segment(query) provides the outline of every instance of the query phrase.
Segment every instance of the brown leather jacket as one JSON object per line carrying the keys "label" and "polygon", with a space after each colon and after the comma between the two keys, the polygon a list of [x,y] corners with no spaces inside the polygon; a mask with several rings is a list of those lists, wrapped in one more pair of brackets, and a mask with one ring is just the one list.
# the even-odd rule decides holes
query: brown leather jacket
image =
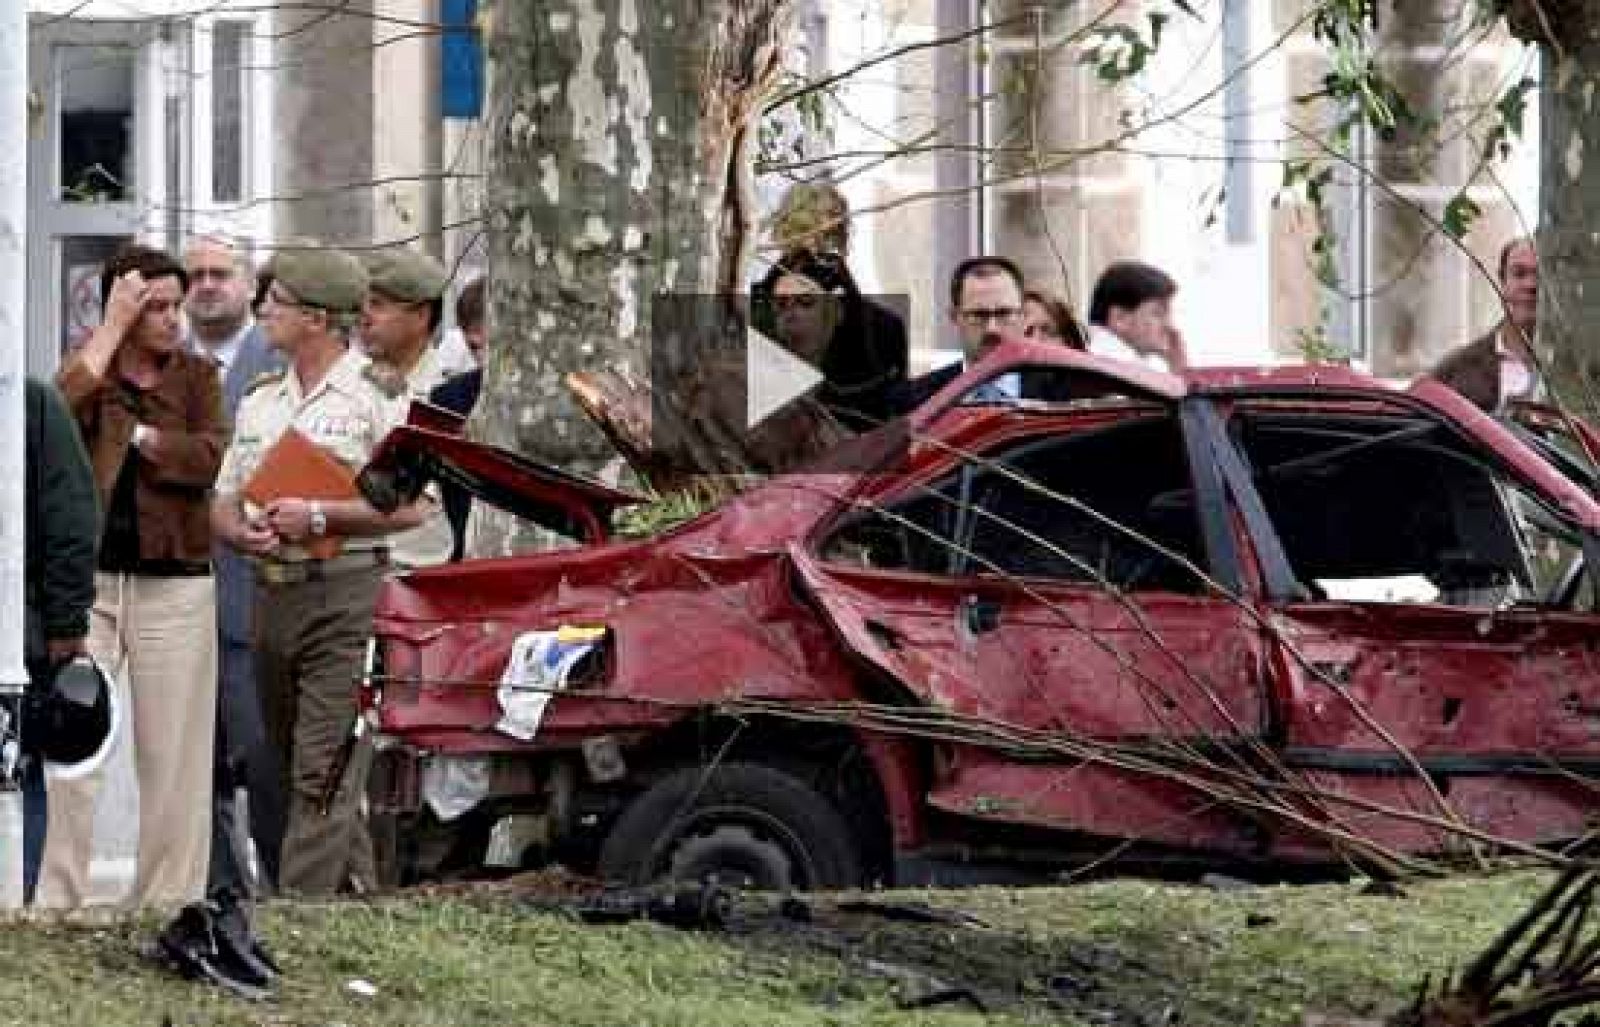
{"label": "brown leather jacket", "polygon": [[1430,376],[1453,388],[1486,412],[1493,414],[1500,406],[1500,358],[1495,347],[1500,325],[1488,333],[1450,353],[1430,372]]}
{"label": "brown leather jacket", "polygon": [[56,382],[76,421],[88,450],[102,509],[110,508],[111,494],[137,426],[141,421],[160,433],[156,440],[139,453],[135,498],[141,559],[202,563],[210,560],[209,496],[227,441],[217,369],[210,359],[183,351],[174,353],[157,386],[145,396],[142,417],[132,409],[131,394],[110,371],[105,379],[94,374],[77,355],[68,359]]}

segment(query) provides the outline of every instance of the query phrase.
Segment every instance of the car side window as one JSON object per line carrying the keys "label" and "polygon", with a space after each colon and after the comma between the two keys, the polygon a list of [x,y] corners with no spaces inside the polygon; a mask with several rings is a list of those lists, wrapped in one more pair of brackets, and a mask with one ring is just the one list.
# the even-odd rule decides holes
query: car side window
{"label": "car side window", "polygon": [[1521,602],[1539,602],[1560,591],[1563,578],[1572,574],[1582,541],[1563,537],[1563,524],[1536,496],[1504,479],[1484,456],[1441,423],[1426,418],[1384,414],[1267,411],[1242,413],[1234,418],[1233,433],[1251,465],[1254,480],[1296,578],[1316,598],[1347,601],[1433,603],[1490,608]]}
{"label": "car side window", "polygon": [[1183,561],[1204,562],[1193,491],[1180,429],[1175,419],[1164,415],[1129,419],[1075,433],[1015,443],[965,463],[935,481],[876,510],[859,513],[837,528],[822,547],[825,559],[877,568],[946,576],[1003,575],[1111,585],[1128,590],[1200,591],[1201,583]]}

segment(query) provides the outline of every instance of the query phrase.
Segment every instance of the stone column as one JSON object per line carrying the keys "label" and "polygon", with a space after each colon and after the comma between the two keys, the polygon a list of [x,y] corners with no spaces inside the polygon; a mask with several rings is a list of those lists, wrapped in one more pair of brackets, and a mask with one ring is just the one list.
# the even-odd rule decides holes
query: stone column
{"label": "stone column", "polygon": [[[1496,35],[1468,50],[1463,20],[1471,11],[1452,0],[1411,0],[1383,5],[1377,42],[1379,65],[1401,91],[1410,107],[1435,125],[1422,132],[1404,128],[1386,137],[1371,132],[1354,142],[1346,164],[1322,149],[1342,111],[1326,100],[1288,107],[1288,121],[1313,139],[1287,132],[1289,159],[1334,162],[1335,173],[1326,204],[1334,233],[1339,290],[1324,289],[1317,279],[1312,244],[1318,232],[1310,206],[1285,196],[1272,212],[1272,346],[1277,353],[1293,357],[1301,334],[1325,322],[1333,348],[1357,352],[1378,375],[1408,379],[1495,322],[1500,317],[1493,282],[1485,278],[1474,258],[1492,271],[1499,246],[1518,231],[1510,198],[1480,171],[1470,194],[1483,211],[1463,240],[1450,239],[1435,227],[1451,197],[1474,176],[1482,143],[1482,120],[1468,128],[1474,105],[1493,103],[1504,36]],[[1285,96],[1302,97],[1320,92],[1329,64],[1324,46],[1302,31],[1284,45]],[[1274,32],[1286,30],[1305,12],[1306,0],[1273,0]]]}
{"label": "stone column", "polygon": [[371,182],[374,174],[373,0],[348,0],[336,13],[320,9],[280,10],[274,14],[275,56],[274,140],[277,154],[276,193],[282,197],[274,218],[280,240],[313,238],[339,244],[366,245],[372,240],[374,224]]}
{"label": "stone column", "polygon": [[[1499,81],[1496,65],[1498,42],[1463,50],[1463,7],[1454,0],[1408,0],[1385,6],[1381,21],[1379,64],[1414,110],[1436,126],[1422,132],[1406,129],[1372,140],[1369,274],[1370,360],[1376,374],[1405,378],[1426,370],[1443,354],[1477,336],[1500,318],[1492,284],[1472,262],[1473,253],[1493,272],[1499,244],[1517,233],[1510,198],[1477,169],[1483,132],[1465,129],[1463,113],[1492,104]],[[1435,228],[1452,196],[1471,180],[1471,197],[1483,210],[1473,231],[1460,242]]]}
{"label": "stone column", "polygon": [[[1044,4],[1034,0],[996,0],[991,9],[996,22],[1022,15],[1020,22],[997,36],[990,88],[999,91],[987,140],[997,151],[990,174],[1021,176],[991,190],[993,250],[1018,260],[1028,280],[1063,296],[1086,318],[1090,290],[1100,269],[1114,259],[1139,256],[1142,240],[1142,186],[1127,155],[1113,152],[1075,158],[1057,168],[1034,175],[1036,150],[1046,166],[1062,162],[1061,153],[1116,138],[1122,102],[1119,88],[1099,81],[1092,69],[1080,63],[1077,45],[1052,45],[1100,12],[1100,5]],[[1141,3],[1123,3],[1114,17],[1142,29]]]}
{"label": "stone column", "polygon": [[384,181],[373,189],[374,233],[376,244],[397,240],[442,256],[440,233],[443,206],[442,169],[443,126],[440,110],[440,36],[429,27],[439,24],[438,0],[375,0],[379,16],[373,24],[374,58],[373,163],[377,178]]}

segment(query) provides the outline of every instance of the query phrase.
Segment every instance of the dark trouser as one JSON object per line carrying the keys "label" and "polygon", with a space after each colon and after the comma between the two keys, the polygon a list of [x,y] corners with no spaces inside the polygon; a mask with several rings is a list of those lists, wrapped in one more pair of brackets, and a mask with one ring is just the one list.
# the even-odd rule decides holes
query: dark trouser
{"label": "dark trouser", "polygon": [[33,901],[41,865],[48,822],[47,809],[47,795],[42,760],[35,756],[24,758],[22,775],[23,819],[24,841],[23,846],[24,902],[30,905]]}
{"label": "dark trouser", "polygon": [[[262,705],[255,678],[255,651],[251,644],[220,638],[217,737],[214,766],[213,828],[207,892],[229,885],[243,896],[277,887],[280,853],[286,816],[279,756],[267,740]],[[261,880],[251,887],[242,852],[237,843],[243,833],[237,791],[242,786],[247,792],[248,833],[255,845]]]}
{"label": "dark trouser", "polygon": [[[29,752],[23,757],[20,770],[23,807],[23,847],[24,903],[32,905],[42,864],[44,846],[48,825],[48,811],[47,794],[42,757]],[[43,658],[30,658],[25,662],[31,688],[40,688],[49,678],[51,667]],[[24,750],[31,740],[23,738]]]}
{"label": "dark trouser", "polygon": [[281,848],[279,887],[285,893],[330,895],[349,885],[360,891],[373,888],[372,846],[360,813],[372,753],[364,744],[353,753],[327,816],[318,811],[319,800],[356,717],[358,686],[378,588],[388,569],[374,566],[338,570],[326,576],[288,584],[257,580],[257,673],[268,740],[276,751],[287,756],[282,780],[288,800],[287,827]]}

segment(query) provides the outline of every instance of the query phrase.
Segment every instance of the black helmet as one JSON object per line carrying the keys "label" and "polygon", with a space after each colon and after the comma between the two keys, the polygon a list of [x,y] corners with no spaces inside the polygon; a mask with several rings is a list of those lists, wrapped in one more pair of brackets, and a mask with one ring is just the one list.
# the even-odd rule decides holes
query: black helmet
{"label": "black helmet", "polygon": [[115,688],[96,662],[86,656],[80,656],[57,665],[43,686],[30,689],[24,708],[22,737],[24,748],[43,759],[54,778],[71,778],[92,772],[103,760],[117,731],[120,711]]}

